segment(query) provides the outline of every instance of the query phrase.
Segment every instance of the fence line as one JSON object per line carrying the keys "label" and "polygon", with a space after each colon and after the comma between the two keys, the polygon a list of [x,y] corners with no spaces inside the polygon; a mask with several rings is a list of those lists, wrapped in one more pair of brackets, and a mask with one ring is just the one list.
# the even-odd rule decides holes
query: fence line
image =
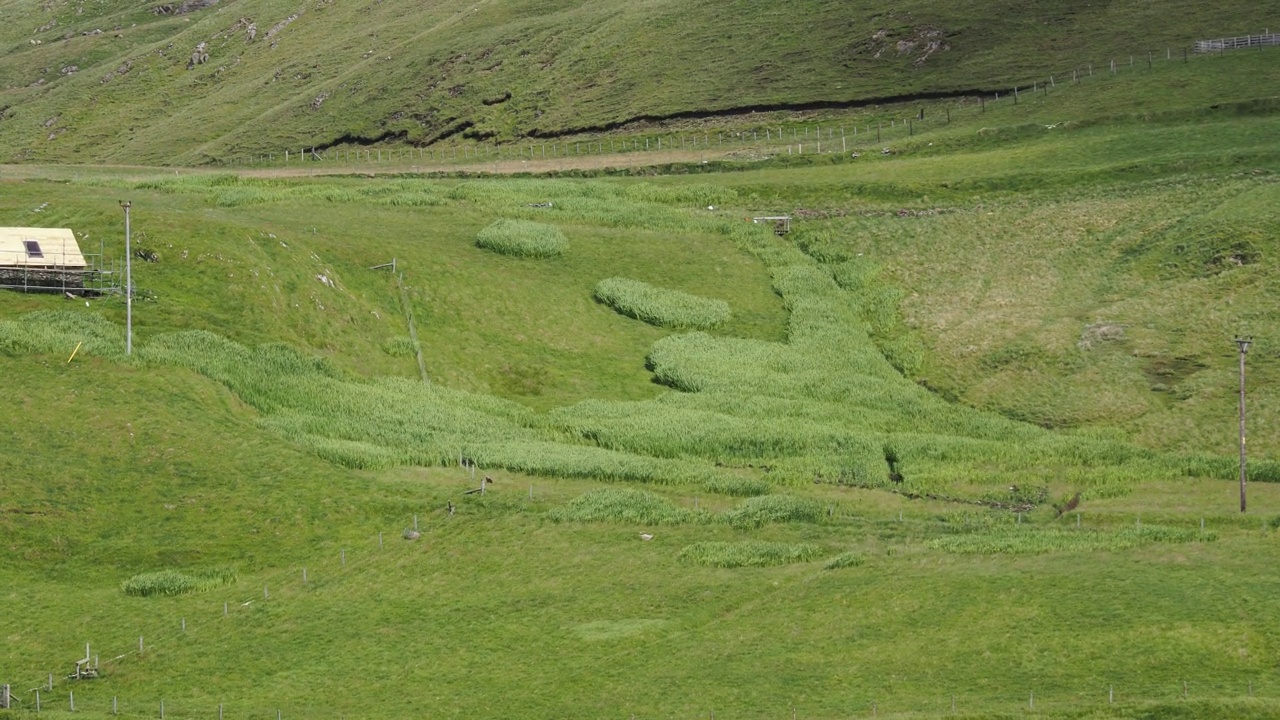
{"label": "fence line", "polygon": [[1225,50],[1280,45],[1280,34],[1271,34],[1269,32],[1261,35],[1251,35],[1211,40],[1195,41],[1194,48],[1195,53],[1205,53],[1220,52]]}

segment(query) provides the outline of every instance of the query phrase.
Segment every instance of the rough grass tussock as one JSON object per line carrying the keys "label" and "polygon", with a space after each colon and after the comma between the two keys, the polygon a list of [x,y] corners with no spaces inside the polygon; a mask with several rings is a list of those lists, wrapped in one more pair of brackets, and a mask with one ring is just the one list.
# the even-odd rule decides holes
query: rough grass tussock
{"label": "rough grass tussock", "polygon": [[853,567],[857,567],[863,565],[865,561],[862,555],[854,552],[846,552],[829,559],[824,565],[824,569],[831,570]]}
{"label": "rough grass tussock", "polygon": [[1147,525],[1115,531],[1070,530],[1055,528],[1038,529],[1028,525],[1006,525],[988,531],[933,539],[925,543],[928,548],[959,554],[976,554],[991,555],[1000,554],[1027,555],[1066,552],[1118,551],[1156,543],[1212,542],[1218,538],[1215,532],[1151,525]]}
{"label": "rough grass tussock", "polygon": [[742,503],[739,507],[724,514],[723,519],[736,528],[753,528],[772,523],[805,522],[815,522],[821,518],[823,510],[821,503],[811,499],[792,495],[767,495],[752,498]]}
{"label": "rough grass tussock", "polygon": [[609,521],[648,525],[669,525],[707,521],[708,514],[677,507],[669,500],[650,492],[623,488],[604,488],[585,493],[560,508],[553,509],[548,515],[555,521]]}
{"label": "rough grass tussock", "polygon": [[749,567],[763,567],[810,561],[821,555],[821,549],[812,544],[792,544],[752,540],[740,542],[725,542],[711,541],[695,543],[682,549],[676,558],[682,562],[695,565],[726,568]]}
{"label": "rough grass tussock", "polygon": [[154,596],[175,596],[198,591],[205,591],[231,584],[237,579],[237,572],[232,568],[210,568],[195,570],[179,570],[169,569],[140,573],[122,582],[121,589],[126,595],[147,597]]}
{"label": "rough grass tussock", "polygon": [[728,321],[731,315],[729,305],[721,300],[710,299],[675,290],[657,287],[641,281],[622,277],[613,277],[602,280],[596,284],[594,291],[595,298],[622,314],[657,326],[678,329],[712,329]]}
{"label": "rough grass tussock", "polygon": [[503,219],[495,222],[477,233],[476,243],[478,247],[514,257],[543,259],[557,257],[564,253],[568,244],[563,234],[557,227],[531,221],[514,219]]}

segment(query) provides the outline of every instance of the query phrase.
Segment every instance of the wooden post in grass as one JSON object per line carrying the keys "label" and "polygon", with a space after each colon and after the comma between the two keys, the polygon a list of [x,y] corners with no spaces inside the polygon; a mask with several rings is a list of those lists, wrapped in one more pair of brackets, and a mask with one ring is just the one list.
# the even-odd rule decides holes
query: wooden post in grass
{"label": "wooden post in grass", "polygon": [[118,704],[117,706],[118,698],[115,696],[113,696],[112,703],[112,715],[118,715]]}
{"label": "wooden post in grass", "polygon": [[11,705],[11,694],[10,685],[6,684],[0,686],[0,709],[9,709]]}
{"label": "wooden post in grass", "polygon": [[163,720],[165,716],[164,707],[164,703],[162,699],[160,702],[160,716],[161,720]]}
{"label": "wooden post in grass", "polygon": [[383,549],[383,536],[382,532],[379,532],[378,537],[379,550]]}
{"label": "wooden post in grass", "polygon": [[1030,692],[1029,703],[1029,708],[1030,710],[1034,710],[1034,692]]}
{"label": "wooden post in grass", "polygon": [[1108,700],[1109,704],[1114,704],[1114,687],[1109,685],[1109,696]]}
{"label": "wooden post in grass", "polygon": [[1247,479],[1246,456],[1246,410],[1245,379],[1245,358],[1252,340],[1249,336],[1244,338],[1238,337],[1234,339],[1238,346],[1239,354],[1239,446],[1240,465],[1239,469],[1240,491],[1240,510],[1243,514],[1246,510],[1246,487]]}
{"label": "wooden post in grass", "polygon": [[229,613],[228,603],[224,601],[224,617],[227,617]]}
{"label": "wooden post in grass", "polygon": [[181,630],[184,634],[186,631],[186,627],[185,618],[181,618]]}
{"label": "wooden post in grass", "polygon": [[218,718],[219,720],[223,720],[223,704],[220,703],[218,706]]}
{"label": "wooden post in grass", "polygon": [[340,564],[345,567],[345,549],[341,549],[340,552]]}
{"label": "wooden post in grass", "polygon": [[73,691],[69,691],[69,710],[73,713],[75,710],[74,699],[74,695]]}
{"label": "wooden post in grass", "polygon": [[144,652],[144,647],[143,636],[140,636],[138,643],[138,651],[140,655]]}
{"label": "wooden post in grass", "polygon": [[268,586],[264,584],[264,600],[268,600],[269,599],[269,595]]}
{"label": "wooden post in grass", "polygon": [[302,581],[304,585],[307,584],[308,580],[307,571],[305,567],[303,567],[302,570]]}
{"label": "wooden post in grass", "polygon": [[39,689],[35,689],[35,709],[38,714],[41,709],[41,704],[40,693]]}

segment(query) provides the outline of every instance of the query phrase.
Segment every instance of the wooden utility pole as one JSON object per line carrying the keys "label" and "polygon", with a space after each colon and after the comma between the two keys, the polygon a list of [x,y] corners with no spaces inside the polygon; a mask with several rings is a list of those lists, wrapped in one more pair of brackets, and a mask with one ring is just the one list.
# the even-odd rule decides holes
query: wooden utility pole
{"label": "wooden utility pole", "polygon": [[132,294],[131,271],[130,224],[130,215],[131,201],[123,201],[119,204],[124,209],[125,217],[126,249],[126,285],[125,289],[126,299],[126,355],[131,355],[132,345]]}
{"label": "wooden utility pole", "polygon": [[1239,401],[1239,442],[1240,464],[1239,472],[1240,486],[1240,509],[1242,513],[1246,512],[1246,485],[1247,481],[1246,458],[1246,406],[1245,383],[1245,359],[1249,346],[1253,340],[1250,336],[1245,338],[1237,337],[1235,341],[1239,349],[1239,374],[1240,378]]}

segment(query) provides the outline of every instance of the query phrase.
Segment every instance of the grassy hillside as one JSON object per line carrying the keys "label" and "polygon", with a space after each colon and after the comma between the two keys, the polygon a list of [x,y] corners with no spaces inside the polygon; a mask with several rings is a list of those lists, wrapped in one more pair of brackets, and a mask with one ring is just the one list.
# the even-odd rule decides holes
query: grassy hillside
{"label": "grassy hillside", "polygon": [[798,4],[683,2],[553,4],[531,1],[416,3],[392,0],[370,4],[315,0],[225,0],[215,2],[93,4],[76,0],[6,0],[0,4],[0,136],[10,160],[195,163],[281,149],[381,141],[429,144],[457,133],[498,141],[598,127],[642,118],[976,90],[1002,90],[1052,71],[1189,46],[1195,39],[1261,31],[1278,7],[1273,3],[1042,2],[950,3],[922,0],[886,8],[880,3],[812,0]]}
{"label": "grassy hillside", "polygon": [[[0,413],[0,601],[0,681],[14,684],[26,718],[41,687],[43,716],[110,714],[206,718],[450,716],[793,717],[1273,717],[1280,713],[1274,566],[1280,514],[1277,408],[1275,191],[1280,152],[1275,106],[1223,81],[1221,95],[1168,67],[1196,100],[1167,100],[1176,84],[1101,95],[1099,115],[1076,89],[1001,105],[891,141],[891,155],[740,153],[718,166],[689,156],[674,176],[601,178],[243,177],[230,174],[29,166],[30,181],[0,181],[0,225],[71,225],[87,248],[122,252],[120,198],[133,200],[134,240],[155,262],[138,260],[135,355],[124,357],[122,302],[0,293],[0,373],[16,411]],[[1253,333],[1250,513],[1236,511],[1233,332]],[[187,595],[142,597],[125,591],[162,570],[221,579]],[[796,213],[794,232],[781,239],[743,219],[764,210]],[[103,664],[101,680],[64,679],[88,641]],[[1233,62],[1267,78],[1266,52]],[[689,330],[693,309],[715,308],[706,330]],[[394,257],[405,289],[383,268]]]}

